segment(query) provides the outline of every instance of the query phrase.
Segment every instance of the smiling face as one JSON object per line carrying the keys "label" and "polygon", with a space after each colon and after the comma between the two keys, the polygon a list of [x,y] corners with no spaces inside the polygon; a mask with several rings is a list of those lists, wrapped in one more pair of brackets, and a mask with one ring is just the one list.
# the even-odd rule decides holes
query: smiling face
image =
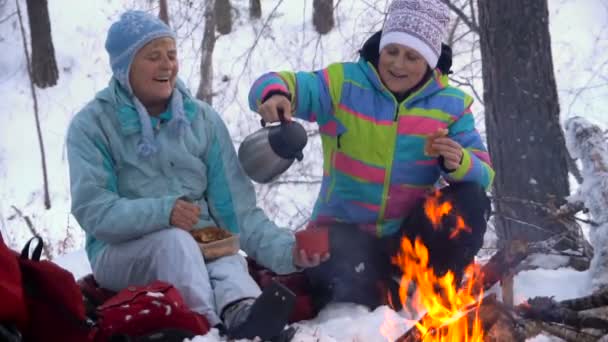
{"label": "smiling face", "polygon": [[150,115],[157,115],[163,112],[166,108],[174,88],[179,67],[177,57],[176,45],[174,39],[167,37],[154,39],[140,49],[135,56],[130,69],[129,76],[129,81],[134,94],[142,103],[146,108]]}
{"label": "smiling face", "polygon": [[378,71],[381,79],[385,86],[392,92],[401,95],[410,90],[420,82],[426,73],[428,65],[422,55],[415,50],[402,45],[393,43],[387,45],[381,50],[378,65]]}

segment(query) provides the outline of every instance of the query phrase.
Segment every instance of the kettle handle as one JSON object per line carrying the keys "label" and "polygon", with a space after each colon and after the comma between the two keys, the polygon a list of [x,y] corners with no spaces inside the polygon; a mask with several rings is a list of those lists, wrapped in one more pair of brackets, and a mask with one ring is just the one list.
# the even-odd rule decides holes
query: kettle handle
{"label": "kettle handle", "polygon": [[[284,110],[281,108],[279,108],[278,111],[279,119],[281,123],[282,124],[286,122],[287,122],[284,115]],[[259,120],[262,127],[264,127],[266,126],[266,122],[263,118]]]}

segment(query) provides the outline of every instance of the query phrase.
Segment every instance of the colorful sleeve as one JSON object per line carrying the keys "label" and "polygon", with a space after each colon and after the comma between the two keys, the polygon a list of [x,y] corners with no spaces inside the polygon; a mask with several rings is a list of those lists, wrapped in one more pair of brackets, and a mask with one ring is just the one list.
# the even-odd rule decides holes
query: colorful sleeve
{"label": "colorful sleeve", "polygon": [[338,103],[343,76],[343,66],[339,63],[331,65],[324,69],[311,72],[271,72],[263,75],[254,82],[249,94],[249,104],[251,110],[256,111],[269,94],[278,93],[282,93],[287,94],[290,98],[292,103],[294,115],[298,118],[312,122],[318,122],[321,126],[331,118],[334,112],[334,105]]}
{"label": "colorful sleeve", "polygon": [[277,227],[257,205],[255,190],[251,182],[240,165],[231,139],[228,130],[218,114],[209,105],[204,105],[204,109],[211,122],[209,127],[210,145],[204,161],[207,166],[208,183],[206,193],[208,205],[213,218],[219,226],[240,234],[241,247],[248,255],[261,264],[279,274],[291,273],[296,271],[293,261],[292,251],[295,241],[293,232],[287,229]]}
{"label": "colorful sleeve", "polygon": [[93,127],[91,121],[81,120],[77,123],[71,123],[67,136],[67,150],[70,175],[72,206],[72,213],[85,231],[97,239],[109,243],[119,243],[143,236],[148,233],[169,227],[170,213],[177,198],[173,196],[154,198],[128,199],[118,196],[118,181],[112,156],[102,133],[98,127]]}
{"label": "colorful sleeve", "polygon": [[474,117],[471,110],[472,99],[467,96],[467,107],[458,120],[451,124],[449,128],[449,137],[459,143],[463,148],[463,157],[461,165],[454,171],[447,173],[442,171],[442,175],[449,181],[454,182],[476,182],[488,190],[493,182],[494,174],[489,155],[480,135],[475,127]]}

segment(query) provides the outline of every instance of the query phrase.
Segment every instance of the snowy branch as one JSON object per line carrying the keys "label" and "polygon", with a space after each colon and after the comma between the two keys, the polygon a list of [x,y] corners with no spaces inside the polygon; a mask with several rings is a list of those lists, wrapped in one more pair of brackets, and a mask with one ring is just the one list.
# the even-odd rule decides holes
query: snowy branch
{"label": "snowy branch", "polygon": [[566,122],[566,138],[567,146],[572,156],[581,160],[583,167],[582,171],[584,180],[574,200],[583,202],[585,207],[589,209],[589,214],[598,225],[590,227],[590,239],[594,249],[594,258],[592,259],[590,272],[593,288],[596,289],[608,287],[608,145],[605,140],[601,129],[597,126],[580,117],[573,117]]}

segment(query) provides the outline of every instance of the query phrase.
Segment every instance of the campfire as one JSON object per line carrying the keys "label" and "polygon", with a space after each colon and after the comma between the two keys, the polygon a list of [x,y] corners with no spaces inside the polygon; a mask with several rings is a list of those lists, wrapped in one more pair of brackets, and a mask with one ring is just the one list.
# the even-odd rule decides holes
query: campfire
{"label": "campfire", "polygon": [[[391,260],[402,272],[399,288],[399,299],[404,309],[396,320],[394,315],[386,319],[380,329],[382,334],[388,341],[403,342],[444,342],[523,341],[544,332],[561,338],[569,342],[596,342],[603,336],[608,342],[608,315],[591,314],[585,311],[602,309],[608,313],[608,288],[601,289],[589,296],[558,302],[549,297],[536,297],[514,307],[506,305],[496,299],[495,295],[483,295],[492,287],[500,281],[517,273],[517,269],[527,256],[534,253],[548,253],[557,242],[550,240],[534,243],[512,240],[499,250],[482,266],[471,264],[466,269],[463,283],[457,284],[454,276],[450,271],[439,277],[429,264],[429,250],[419,238],[414,241],[405,238],[401,241],[400,250]],[[470,232],[463,219],[455,214],[452,203],[440,201],[438,192],[425,202],[425,212],[435,229],[440,229],[445,215],[451,215],[452,228],[448,238],[451,239]],[[402,332],[404,326],[411,327],[395,340],[396,331]]]}
{"label": "campfire", "polygon": [[[425,313],[421,319],[413,323],[417,340],[428,342],[467,341],[483,341],[484,335],[478,315],[479,308],[483,297],[483,289],[479,290],[476,281],[477,270],[471,265],[465,272],[467,279],[464,286],[458,287],[452,273],[449,272],[439,278],[432,269],[428,267],[428,249],[417,239],[413,244],[407,239],[402,239],[401,253],[394,257],[394,262],[401,267],[403,274],[401,279],[399,296],[404,308],[410,308],[412,315]],[[475,317],[470,324],[469,318],[471,314]],[[409,293],[411,288],[415,288],[414,293]],[[395,322],[385,323],[394,326]],[[384,325],[382,329],[388,328]]]}
{"label": "campfire", "polygon": [[[403,307],[414,317],[424,314],[422,318],[417,321],[411,322],[404,318],[404,323],[414,327],[398,340],[406,340],[410,337],[417,341],[432,342],[430,341],[443,342],[451,341],[458,342],[467,341],[474,342],[484,340],[484,332],[478,315],[484,292],[480,285],[479,268],[474,265],[470,265],[465,272],[466,281],[459,287],[452,272],[448,272],[439,277],[429,265],[429,253],[427,248],[421,240],[417,239],[413,242],[406,238],[402,238],[400,251],[392,260],[402,271],[399,289],[399,299]],[[449,202],[440,202],[438,192],[425,202],[425,212],[435,229],[440,229],[440,224],[445,216],[452,215],[456,216],[455,225],[448,237],[452,239],[463,233],[471,233],[470,228],[465,225],[464,220],[453,212],[453,205]],[[383,335],[389,339],[390,332],[399,322],[386,321],[381,328]]]}

